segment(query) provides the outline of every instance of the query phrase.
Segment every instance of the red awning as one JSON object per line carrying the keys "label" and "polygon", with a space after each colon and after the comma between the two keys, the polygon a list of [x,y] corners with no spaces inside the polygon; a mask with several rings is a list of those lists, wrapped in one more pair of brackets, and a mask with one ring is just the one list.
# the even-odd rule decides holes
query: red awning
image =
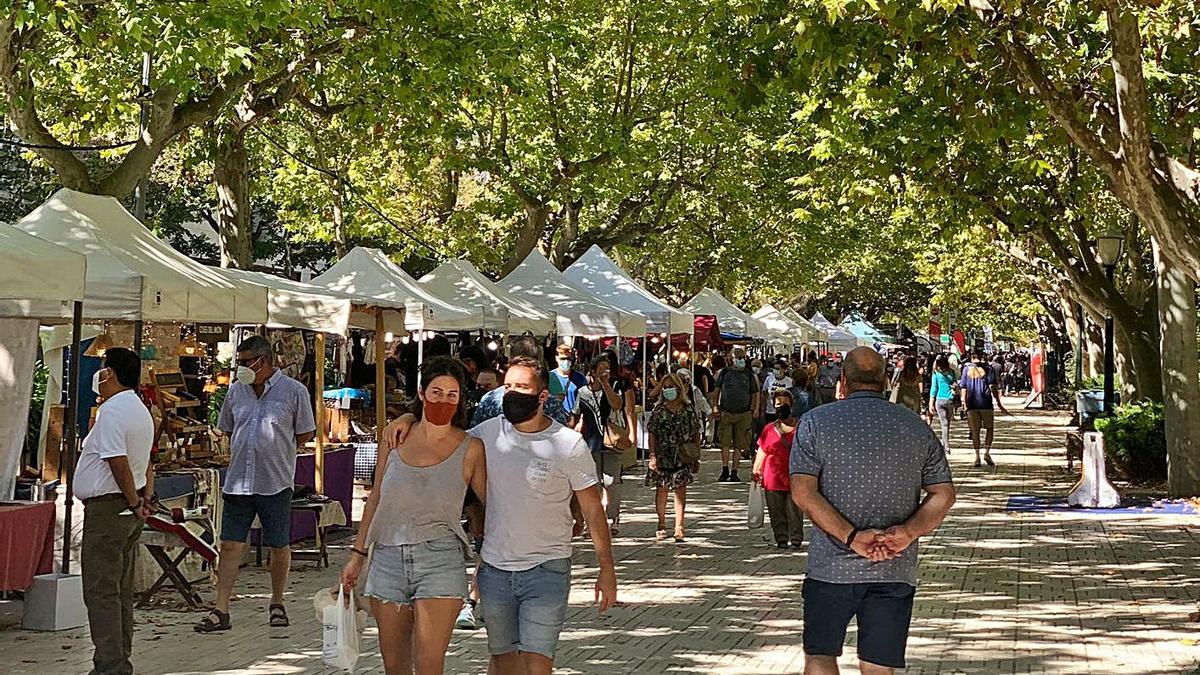
{"label": "red awning", "polygon": [[[694,315],[694,328],[695,350],[703,352],[711,351],[721,348],[722,342],[716,315]],[[688,350],[689,342],[687,334],[676,334],[671,336],[672,350]]]}

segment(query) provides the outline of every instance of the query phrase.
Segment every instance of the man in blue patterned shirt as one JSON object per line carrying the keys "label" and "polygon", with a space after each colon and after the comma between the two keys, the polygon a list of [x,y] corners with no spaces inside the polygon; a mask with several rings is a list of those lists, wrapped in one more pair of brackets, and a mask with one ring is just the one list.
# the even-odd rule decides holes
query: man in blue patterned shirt
{"label": "man in blue patterned shirt", "polygon": [[195,628],[198,633],[230,630],[229,604],[252,524],[259,520],[261,541],[271,549],[271,599],[269,607],[269,626],[288,627],[289,620],[283,603],[290,563],[291,507],[297,449],[313,438],[316,429],[312,404],[307,388],[275,367],[275,355],[269,342],[261,336],[252,336],[238,345],[235,362],[237,371],[236,381],[231,384],[219,415],[217,427],[230,437],[231,460],[223,486],[223,509],[216,603],[212,611]]}
{"label": "man in blue patterned shirt", "polygon": [[945,453],[935,434],[918,414],[883,397],[887,370],[883,358],[870,348],[858,348],[846,357],[840,380],[846,399],[808,411],[795,430],[790,461],[792,498],[820,530],[811,539],[803,591],[805,672],[814,675],[836,675],[849,621],[857,616],[859,632],[857,650],[863,675],[885,675],[905,666],[905,653],[917,580],[917,540],[935,531],[955,501],[955,491]]}

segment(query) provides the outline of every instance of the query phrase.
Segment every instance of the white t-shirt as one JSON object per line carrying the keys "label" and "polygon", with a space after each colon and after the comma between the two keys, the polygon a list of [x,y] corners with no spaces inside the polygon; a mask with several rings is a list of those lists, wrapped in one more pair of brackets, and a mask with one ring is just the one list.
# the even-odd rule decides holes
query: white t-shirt
{"label": "white t-shirt", "polygon": [[135,487],[140,490],[146,483],[146,474],[153,442],[154,423],[150,413],[135,391],[126,389],[105,401],[99,408],[96,421],[85,438],[74,476],[73,490],[76,497],[84,499],[122,492],[106,460],[115,457],[126,456],[133,476]]}
{"label": "white t-shirt", "polygon": [[772,414],[776,413],[773,395],[775,391],[790,389],[793,385],[793,381],[791,377],[786,375],[777,379],[773,371],[765,377],[762,389],[765,395],[764,409],[767,414]]}
{"label": "white t-shirt", "polygon": [[484,442],[487,471],[487,491],[484,544],[481,553],[483,560],[494,567],[507,571],[525,571],[548,561],[570,557],[573,521],[569,502],[574,492],[596,485],[595,465],[588,447],[579,433],[553,421],[547,429],[536,433],[522,433],[503,417],[496,417],[474,427],[470,433]]}

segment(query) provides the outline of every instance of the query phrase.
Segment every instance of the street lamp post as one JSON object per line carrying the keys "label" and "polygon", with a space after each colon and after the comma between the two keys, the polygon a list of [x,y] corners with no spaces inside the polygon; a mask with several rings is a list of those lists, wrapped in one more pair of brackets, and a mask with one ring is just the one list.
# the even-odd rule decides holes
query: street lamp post
{"label": "street lamp post", "polygon": [[[1104,415],[1109,416],[1113,414],[1114,400],[1114,374],[1115,366],[1113,318],[1111,312],[1107,312],[1105,323],[1104,366]],[[1100,259],[1105,269],[1106,275],[1110,285],[1114,282],[1114,275],[1116,266],[1122,254],[1125,240],[1121,234],[1109,234],[1099,238],[1097,244]]]}

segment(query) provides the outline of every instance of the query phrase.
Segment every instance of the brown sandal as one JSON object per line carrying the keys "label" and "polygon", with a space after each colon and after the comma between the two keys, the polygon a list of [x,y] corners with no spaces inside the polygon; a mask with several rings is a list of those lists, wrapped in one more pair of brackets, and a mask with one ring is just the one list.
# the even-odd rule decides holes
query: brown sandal
{"label": "brown sandal", "polygon": [[272,627],[288,627],[290,623],[285,607],[281,604],[271,604],[269,607],[269,625]]}
{"label": "brown sandal", "polygon": [[206,633],[222,631],[227,631],[232,628],[229,614],[213,609],[199,623],[194,626],[195,632]]}

